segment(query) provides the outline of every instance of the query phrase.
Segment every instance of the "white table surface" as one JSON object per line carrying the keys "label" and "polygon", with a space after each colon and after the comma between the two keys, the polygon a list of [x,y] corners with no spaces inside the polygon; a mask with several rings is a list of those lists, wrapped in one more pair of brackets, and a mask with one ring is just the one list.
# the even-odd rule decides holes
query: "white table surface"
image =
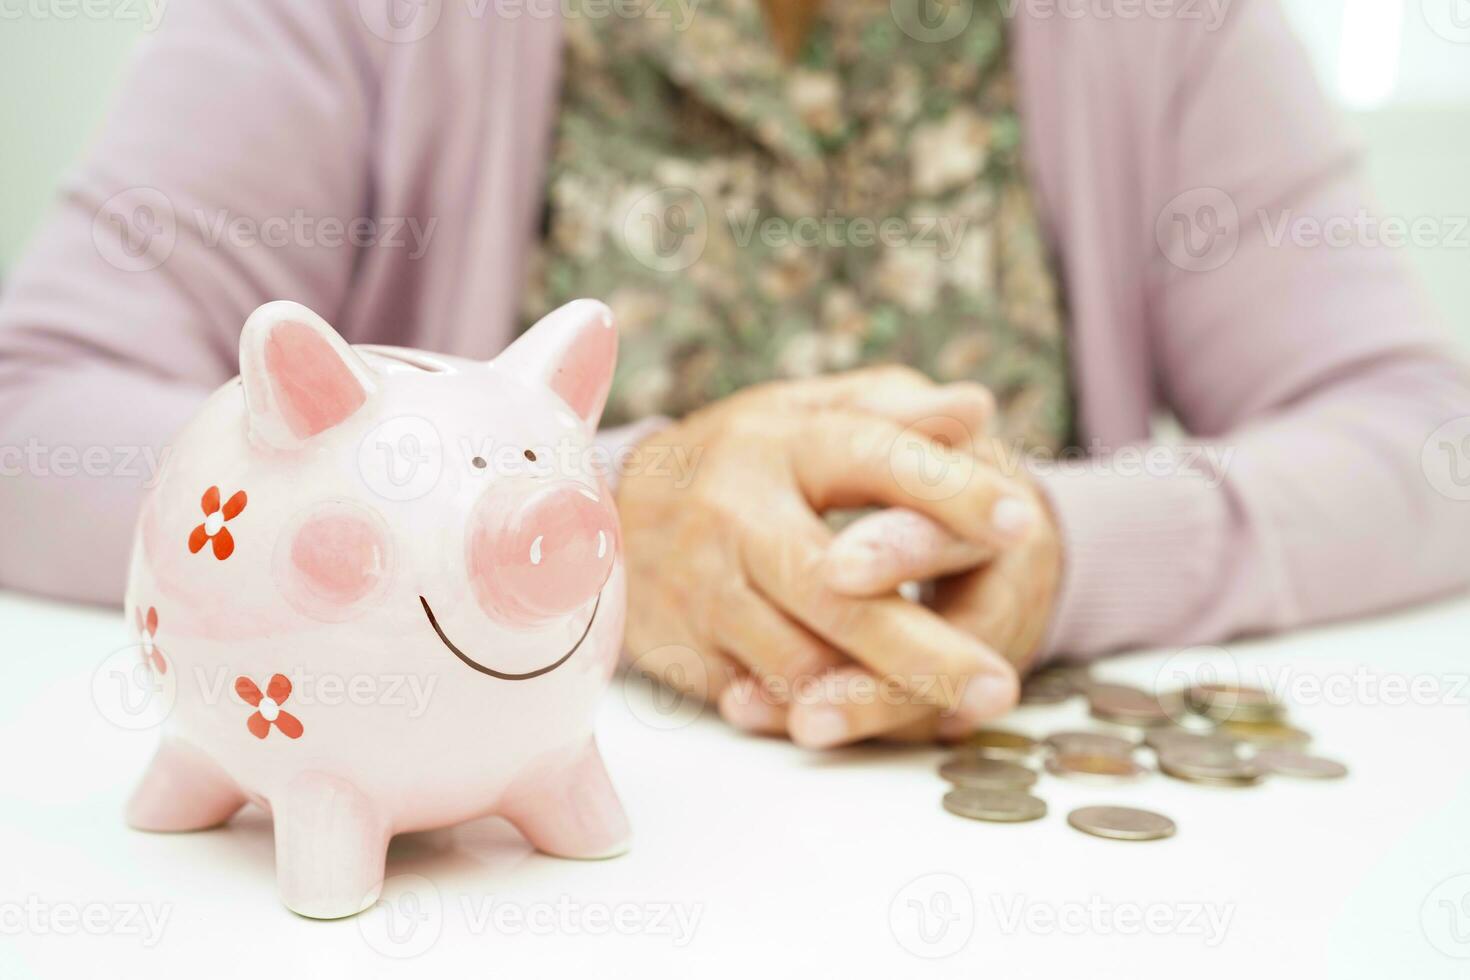
{"label": "white table surface", "polygon": [[[1279,977],[1439,978],[1470,975],[1470,601],[1453,602],[1401,615],[1232,647],[1229,653],[1161,653],[1109,659],[1095,675],[1148,685],[1227,655],[1245,677],[1293,684],[1295,721],[1316,733],[1318,749],[1351,765],[1349,779],[1325,783],[1276,781],[1249,789],[1204,788],[1153,775],[1134,785],[1102,789],[1043,776],[1037,790],[1051,806],[1044,820],[1022,825],[973,824],[942,811],[937,749],[864,748],[825,756],[734,733],[714,719],[670,709],[639,679],[616,684],[606,703],[599,739],[636,828],[633,852],[611,862],[565,862],[534,854],[506,824],[492,820],[394,841],[385,903],[352,920],[321,922],[294,917],[276,901],[269,820],[249,807],[222,829],[190,835],[146,835],[125,828],[121,806],[154,747],[156,732],[119,729],[95,706],[91,682],[100,662],[128,641],[119,615],[0,594],[5,666],[0,702],[4,781],[0,783],[0,977],[110,977],[487,976]],[[1156,807],[1178,821],[1179,835],[1164,842],[1124,843],[1088,838],[1065,825],[1069,809],[1100,801]],[[1037,734],[1085,721],[1083,704],[1020,710],[1011,726]]]}

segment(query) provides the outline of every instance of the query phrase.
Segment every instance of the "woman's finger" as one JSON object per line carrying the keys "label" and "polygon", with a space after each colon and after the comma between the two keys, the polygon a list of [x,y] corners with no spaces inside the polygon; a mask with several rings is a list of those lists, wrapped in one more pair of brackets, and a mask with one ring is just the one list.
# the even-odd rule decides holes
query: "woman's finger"
{"label": "woman's finger", "polygon": [[787,734],[788,705],[774,701],[763,683],[748,675],[734,681],[721,692],[718,702],[718,708],[722,717],[735,728],[754,734],[783,736]]}
{"label": "woman's finger", "polygon": [[827,584],[835,591],[852,596],[872,596],[894,592],[903,582],[928,580],[973,568],[996,557],[996,549],[973,544],[957,536],[942,525],[920,513],[904,508],[890,508],[863,517],[841,531],[828,549],[824,573]]}
{"label": "woman's finger", "polygon": [[987,432],[996,410],[996,402],[990,390],[975,382],[957,382],[938,386],[911,368],[889,365],[832,376],[797,386],[792,393],[798,403],[807,407],[836,409],[885,418],[958,451],[970,451]]}
{"label": "woman's finger", "polygon": [[967,541],[981,546],[1006,547],[1022,539],[1041,518],[1025,487],[967,453],[956,451],[888,420],[844,412],[825,411],[800,421],[790,443],[790,461],[802,490],[814,511],[879,504],[904,507],[927,515]]}
{"label": "woman's finger", "polygon": [[899,745],[930,744],[937,742],[936,728],[938,715],[936,711],[929,716],[905,727],[876,736],[880,743]]}
{"label": "woman's finger", "polygon": [[789,707],[787,729],[793,742],[806,748],[825,749],[904,731],[938,715],[933,706],[915,700],[896,684],[887,683],[858,666],[836,670],[823,678],[819,699],[801,698]]}
{"label": "woman's finger", "polygon": [[730,587],[709,613],[710,637],[719,648],[761,679],[776,700],[783,700],[783,690],[804,679],[811,678],[850,661],[829,644],[778,609],[742,581]]}
{"label": "woman's finger", "polygon": [[1060,562],[1040,555],[1046,545],[1039,537],[1005,553],[983,568],[938,582],[932,605],[939,614],[969,632],[982,638],[1025,673],[1039,650],[1049,621],[1045,611],[1053,604]]}
{"label": "woman's finger", "polygon": [[742,557],[750,582],[782,610],[881,678],[893,678],[918,701],[958,711],[967,721],[976,722],[1000,715],[1016,704],[1019,681],[1007,661],[978,639],[947,622],[932,611],[894,595],[859,599],[837,593],[826,586],[821,572],[831,535],[813,513],[793,513],[780,520],[768,514],[762,524],[742,536]]}

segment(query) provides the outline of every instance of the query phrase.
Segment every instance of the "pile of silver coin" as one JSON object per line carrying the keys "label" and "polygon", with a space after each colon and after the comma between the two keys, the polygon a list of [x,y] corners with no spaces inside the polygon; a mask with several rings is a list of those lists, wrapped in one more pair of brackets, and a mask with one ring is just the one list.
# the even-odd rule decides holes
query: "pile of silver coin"
{"label": "pile of silver coin", "polygon": [[[953,786],[944,798],[944,808],[960,817],[991,822],[1019,822],[1039,819],[1047,814],[1047,804],[1033,792],[1042,771],[1052,776],[1112,785],[1146,778],[1155,770],[1173,778],[1197,784],[1230,787],[1254,786],[1268,777],[1334,779],[1348,774],[1343,764],[1305,752],[1312,736],[1288,722],[1286,708],[1266,690],[1234,684],[1206,683],[1157,695],[1130,686],[1094,681],[1084,667],[1058,667],[1036,672],[1023,684],[1023,705],[1054,705],[1085,696],[1091,717],[1110,726],[1112,731],[1057,731],[1040,740],[1008,730],[983,729],[970,735],[938,771]],[[1176,833],[1175,822],[1164,815],[1131,807],[1087,806],[1070,812],[1067,823],[1075,829],[1099,837],[1121,840],[1157,840]]]}

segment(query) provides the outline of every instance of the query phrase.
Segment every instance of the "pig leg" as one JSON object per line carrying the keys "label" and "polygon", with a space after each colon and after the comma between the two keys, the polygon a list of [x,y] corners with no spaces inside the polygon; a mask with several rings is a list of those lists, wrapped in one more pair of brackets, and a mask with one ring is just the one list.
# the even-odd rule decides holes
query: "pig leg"
{"label": "pig leg", "polygon": [[126,819],[130,826],[140,830],[160,832],[176,832],[200,830],[220,825],[229,819],[246,801],[245,796],[221,768],[200,751],[174,738],[164,737],[142,780],[134,792],[126,808]]}
{"label": "pig leg", "polygon": [[374,904],[381,892],[390,829],[375,805],[349,782],[318,772],[306,772],[294,778],[280,798],[272,798],[278,885],[283,903],[295,913],[311,918],[328,919],[351,916]]}
{"label": "pig leg", "polygon": [[595,743],[590,741],[562,767],[543,772],[516,784],[508,794],[499,812],[514,824],[533,846],[544,853],[560,857],[584,859],[610,858],[626,852],[630,845],[630,827]]}

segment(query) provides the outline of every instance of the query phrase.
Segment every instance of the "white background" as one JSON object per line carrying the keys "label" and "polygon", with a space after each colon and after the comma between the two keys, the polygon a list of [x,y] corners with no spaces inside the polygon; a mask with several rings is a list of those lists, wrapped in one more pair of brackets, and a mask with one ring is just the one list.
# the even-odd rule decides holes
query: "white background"
{"label": "white background", "polygon": [[[600,723],[601,743],[635,826],[634,850],[615,860],[582,864],[538,856],[497,820],[397,840],[389,856],[387,902],[354,919],[323,923],[294,917],[275,898],[269,820],[250,807],[223,829],[190,835],[144,835],[123,826],[122,804],[149,757],[157,734],[116,726],[92,697],[95,670],[129,642],[120,616],[0,595],[10,668],[0,689],[0,740],[6,756],[0,811],[0,977],[382,976],[407,952],[415,972],[435,976],[918,977],[1452,978],[1470,974],[1470,755],[1469,602],[1234,648],[1231,653],[1147,654],[1106,661],[1097,675],[1147,685],[1176,683],[1204,662],[1296,692],[1295,720],[1316,734],[1318,748],[1353,768],[1346,781],[1319,783],[1277,781],[1247,789],[1206,788],[1153,775],[1136,784],[1104,789],[1043,776],[1037,789],[1052,811],[1035,824],[971,823],[942,811],[937,750],[868,748],[824,755],[742,735],[651,695],[641,680],[613,688]],[[1155,807],[1179,822],[1175,839],[1144,844],[1095,840],[1065,826],[1068,810],[1097,802]],[[1036,734],[1086,722],[1079,704],[1021,710],[1013,724]],[[583,915],[620,916],[627,934],[589,935],[578,923]],[[74,923],[90,907],[99,927],[89,936]],[[142,912],[163,923],[159,934],[145,931]]]}

